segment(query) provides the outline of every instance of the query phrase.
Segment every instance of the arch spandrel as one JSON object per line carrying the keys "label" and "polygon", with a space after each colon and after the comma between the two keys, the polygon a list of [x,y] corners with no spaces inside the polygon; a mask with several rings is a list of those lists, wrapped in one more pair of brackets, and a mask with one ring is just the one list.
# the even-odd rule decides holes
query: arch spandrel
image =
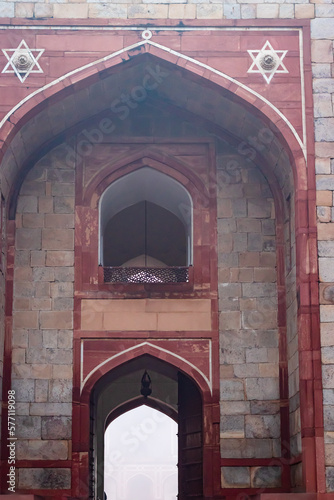
{"label": "arch spandrel", "polygon": [[[113,78],[116,78],[117,88],[125,87],[124,83],[132,80],[131,75],[140,75],[144,78],[143,72],[150,62],[166,69],[167,73],[177,68],[181,78],[177,77],[181,85],[204,86],[206,97],[206,101],[210,101],[210,92],[223,88],[224,96],[218,99],[223,107],[224,98],[231,112],[238,103],[243,107],[245,103],[244,112],[254,116],[258,115],[260,119],[259,124],[271,131],[275,138],[276,134],[279,142],[283,136],[287,142],[287,151],[296,180],[302,175],[305,167],[304,161],[299,161],[298,170],[295,170],[293,157],[303,157],[303,153],[289,122],[277,113],[270,103],[257,97],[243,84],[235,83],[231,86],[223,75],[207,68],[200,72],[201,76],[195,71],[196,61],[183,67],[182,60],[182,53],[176,60],[174,65],[167,61],[168,52],[161,48],[153,47],[157,55],[153,56],[147,53],[136,55],[125,67],[113,58],[109,59],[108,64],[116,71],[102,81],[90,78],[92,69],[77,69],[76,78],[80,85],[74,85],[65,78],[60,89],[59,84],[52,85],[49,90],[54,95],[44,100],[41,95],[37,94],[22,104],[17,111],[21,114],[26,107],[31,107],[20,121],[13,118],[15,125],[11,125],[11,137],[3,136],[7,145],[14,139],[13,148],[17,149],[18,144],[15,138],[16,131],[21,130],[20,137],[24,144],[25,158],[20,158],[19,168],[29,168],[31,161],[36,159],[35,151],[41,147],[41,136],[44,146],[50,141],[54,141],[55,130],[58,137],[57,142],[61,142],[61,137],[65,131],[59,124],[64,123],[66,128],[72,127],[76,128],[75,122],[79,123],[90,115],[101,112],[106,103],[110,104],[112,100],[112,94],[111,90],[114,86]],[[231,116],[230,112],[226,113],[222,112],[219,117],[211,113],[209,118],[222,130],[227,129],[230,134],[234,123],[229,120],[225,125],[216,121],[225,116]],[[245,128],[243,137],[239,123],[234,126],[236,141],[249,143],[249,134]],[[158,91],[161,96],[165,94],[164,83],[170,93],[175,87],[177,93],[176,74],[173,77],[173,87],[162,80],[159,84]],[[93,107],[85,106],[75,106],[75,112],[67,116],[65,111],[73,109],[74,95],[76,104],[88,97],[91,103],[95,103]],[[206,110],[200,110],[201,99],[192,102],[198,115],[206,116]],[[277,157],[264,157],[263,161],[268,164],[272,161],[277,161]],[[168,97],[177,105],[182,105],[182,99],[178,104],[176,95]],[[32,125],[36,132],[31,138],[28,132]],[[254,150],[260,161],[263,152]],[[213,73],[215,83],[211,84]],[[1,132],[5,134],[6,124]],[[34,99],[39,101],[32,106]],[[99,92],[93,90],[96,86]],[[95,98],[99,93],[100,99]],[[38,119],[30,118],[35,115]],[[140,60],[145,63],[141,65]],[[214,100],[218,98],[213,95]],[[242,95],[241,99],[238,94]]]}
{"label": "arch spandrel", "polygon": [[[212,375],[208,364],[204,372],[196,366],[191,358],[187,359],[187,346],[183,353],[178,354],[165,348],[157,342],[143,342],[132,346],[130,341],[129,348],[106,359],[97,366],[91,369],[81,382],[81,393],[83,402],[89,399],[92,388],[106,375],[113,370],[120,367],[126,363],[130,363],[135,360],[147,355],[171,366],[181,371],[194,380],[201,391],[205,400],[210,400],[212,396]],[[210,363],[210,359],[206,360]]]}

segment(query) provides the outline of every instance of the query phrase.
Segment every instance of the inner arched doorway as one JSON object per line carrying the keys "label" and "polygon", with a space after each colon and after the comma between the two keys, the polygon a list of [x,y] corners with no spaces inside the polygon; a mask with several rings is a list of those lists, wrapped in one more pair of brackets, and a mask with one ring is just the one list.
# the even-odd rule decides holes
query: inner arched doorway
{"label": "inner arched doorway", "polygon": [[143,404],[142,405],[126,412],[112,420],[106,428],[104,442],[104,489],[107,499],[120,500],[131,500],[135,498],[145,500],[176,500],[178,491],[177,456],[178,452],[177,439],[178,424],[175,420],[162,412]]}
{"label": "inner arched doorway", "polygon": [[[194,381],[175,367],[152,356],[144,355],[120,366],[110,371],[97,382],[92,392],[90,406],[90,453],[89,462],[90,484],[90,498],[103,498],[105,487],[105,430],[112,421],[124,414],[134,409],[145,405],[172,418],[177,423],[178,429],[178,498],[184,500],[191,498],[199,499],[203,497],[203,413],[201,392]],[[141,380],[145,370],[150,374],[152,393],[147,398],[141,395]],[[109,450],[109,455],[113,453],[112,458],[114,462],[120,459],[119,450]],[[132,428],[134,434],[132,443],[134,446],[134,438],[140,431],[139,426]],[[169,473],[164,480],[168,479]]]}

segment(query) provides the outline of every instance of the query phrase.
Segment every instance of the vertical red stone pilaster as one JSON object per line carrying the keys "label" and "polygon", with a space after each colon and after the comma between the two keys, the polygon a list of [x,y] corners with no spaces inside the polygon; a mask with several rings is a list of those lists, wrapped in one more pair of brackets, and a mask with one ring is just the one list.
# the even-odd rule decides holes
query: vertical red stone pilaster
{"label": "vertical red stone pilaster", "polygon": [[[318,271],[317,248],[315,163],[313,103],[311,61],[311,45],[310,28],[308,24],[303,29],[304,51],[305,105],[307,144],[307,167],[304,177],[298,167],[303,163],[300,158],[296,158],[296,175],[301,174],[301,181],[297,180],[296,205],[296,253],[297,275],[297,290],[299,298],[298,319],[301,421],[303,472],[306,492],[315,492],[322,493],[326,492],[325,475],[324,439],[321,357]],[[304,181],[307,186],[302,187]]]}

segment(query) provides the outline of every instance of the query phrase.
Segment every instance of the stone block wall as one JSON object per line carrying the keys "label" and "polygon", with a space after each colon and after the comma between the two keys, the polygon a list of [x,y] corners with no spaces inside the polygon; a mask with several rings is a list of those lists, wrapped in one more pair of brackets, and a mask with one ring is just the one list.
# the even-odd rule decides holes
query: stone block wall
{"label": "stone block wall", "polygon": [[269,19],[279,18],[284,19],[305,19],[317,17],[324,19],[333,16],[333,8],[329,0],[324,0],[319,2],[299,1],[293,0],[289,1],[275,0],[269,3],[265,3],[258,0],[232,0],[231,2],[199,0],[135,0],[131,2],[119,0],[103,2],[99,2],[95,0],[82,0],[78,2],[61,0],[23,2],[19,0],[11,0],[7,1],[1,0],[0,5],[0,17],[53,18],[76,18],[80,19],[93,18],[138,19],[162,19],[166,18],[175,19]]}
{"label": "stone block wall", "polygon": [[[334,331],[334,191],[334,120],[333,116],[334,94],[334,73],[333,54],[334,32],[334,19],[319,18],[311,21],[312,50],[315,132],[317,207],[318,231],[318,246],[320,289],[320,310],[323,377],[324,411],[325,445],[325,457],[327,469],[327,489],[334,492]],[[333,17],[334,5],[319,5],[327,15]]]}
{"label": "stone block wall", "polygon": [[[71,446],[72,379],[73,294],[74,265],[74,170],[62,160],[58,151],[54,150],[40,160],[27,176],[22,185],[17,205],[14,280],[12,388],[16,391],[17,413],[17,459],[70,460]],[[18,479],[20,488],[70,488],[70,469],[55,469],[19,470]]]}
{"label": "stone block wall", "polygon": [[[218,251],[220,334],[221,444],[221,458],[269,458],[281,456],[280,427],[279,352],[278,346],[277,311],[276,258],[275,237],[276,233],[274,201],[267,182],[260,171],[254,168],[239,168],[234,176],[226,175],[223,158],[221,164],[222,169],[218,170]],[[233,467],[222,467],[222,487],[258,487],[262,480],[262,486],[275,487],[280,483],[279,468],[274,475],[271,468]]]}

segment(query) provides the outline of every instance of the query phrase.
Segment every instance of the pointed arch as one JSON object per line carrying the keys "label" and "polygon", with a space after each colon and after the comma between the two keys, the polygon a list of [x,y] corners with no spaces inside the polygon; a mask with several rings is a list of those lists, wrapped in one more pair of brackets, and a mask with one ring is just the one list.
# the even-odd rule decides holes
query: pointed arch
{"label": "pointed arch", "polygon": [[212,394],[212,373],[209,378],[198,368],[193,364],[181,356],[168,350],[155,345],[150,342],[143,342],[138,345],[129,348],[110,357],[102,362],[89,372],[85,378],[81,382],[81,396],[83,401],[88,401],[92,390],[95,384],[105,375],[112,370],[131,360],[138,358],[144,355],[148,355],[166,363],[176,368],[187,375],[192,380],[193,380],[203,395],[203,401],[210,399]]}
{"label": "pointed arch", "polygon": [[144,40],[74,70],[51,82],[30,94],[11,109],[0,123],[0,139],[4,144],[4,151],[9,146],[12,139],[24,124],[48,106],[61,100],[64,94],[68,95],[97,81],[100,73],[120,65],[129,60],[134,60],[146,53],[162,61],[173,64],[194,75],[217,85],[243,102],[247,102],[250,107],[267,118],[275,125],[286,141],[298,166],[292,165],[295,170],[296,178],[306,179],[306,146],[300,138],[295,128],[279,109],[267,99],[254,90],[230,76],[210,66],[169,48],[149,40]]}

